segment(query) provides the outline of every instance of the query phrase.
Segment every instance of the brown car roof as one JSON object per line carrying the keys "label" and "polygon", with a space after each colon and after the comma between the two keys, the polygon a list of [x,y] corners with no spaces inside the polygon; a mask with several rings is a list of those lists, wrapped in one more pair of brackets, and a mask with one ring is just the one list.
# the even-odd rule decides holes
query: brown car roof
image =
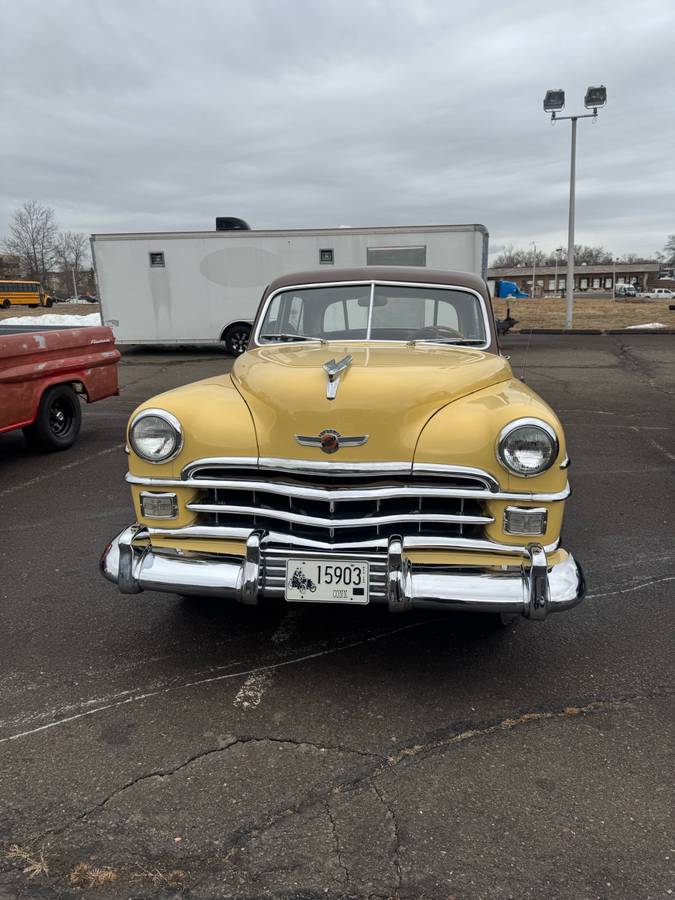
{"label": "brown car roof", "polygon": [[401,281],[431,284],[451,285],[473,289],[486,296],[486,286],[483,279],[471,273],[433,269],[421,267],[387,266],[368,266],[349,268],[327,266],[318,269],[286,274],[275,279],[267,289],[266,294],[285,286],[303,284],[348,281]]}

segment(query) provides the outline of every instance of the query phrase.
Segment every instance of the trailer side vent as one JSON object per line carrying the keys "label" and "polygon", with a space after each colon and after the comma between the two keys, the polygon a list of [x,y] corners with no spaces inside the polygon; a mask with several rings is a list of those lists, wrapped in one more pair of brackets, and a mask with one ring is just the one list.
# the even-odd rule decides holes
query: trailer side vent
{"label": "trailer side vent", "polygon": [[327,248],[323,249],[320,249],[320,264],[334,264],[334,250],[331,248]]}
{"label": "trailer side vent", "polygon": [[426,246],[404,246],[400,247],[367,247],[367,265],[406,266],[426,266]]}
{"label": "trailer side vent", "polygon": [[149,255],[150,263],[150,267],[165,267],[165,261],[164,252],[150,252]]}
{"label": "trailer side vent", "polygon": [[250,225],[243,219],[235,217],[216,217],[215,224],[216,222],[216,231],[244,230],[249,231],[251,230]]}

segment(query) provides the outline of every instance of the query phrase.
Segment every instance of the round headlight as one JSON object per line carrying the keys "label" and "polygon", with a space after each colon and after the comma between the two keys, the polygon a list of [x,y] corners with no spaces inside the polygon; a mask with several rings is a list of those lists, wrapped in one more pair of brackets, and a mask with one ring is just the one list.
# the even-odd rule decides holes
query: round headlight
{"label": "round headlight", "polygon": [[137,455],[150,462],[157,463],[165,462],[177,455],[182,446],[182,430],[179,422],[172,414],[160,409],[145,409],[135,417],[129,429],[129,440],[132,448]]}
{"label": "round headlight", "polygon": [[558,454],[558,441],[554,430],[544,421],[532,419],[521,419],[510,423],[501,432],[498,443],[497,456],[502,465],[510,471],[521,476],[531,476],[539,474],[551,466]]}

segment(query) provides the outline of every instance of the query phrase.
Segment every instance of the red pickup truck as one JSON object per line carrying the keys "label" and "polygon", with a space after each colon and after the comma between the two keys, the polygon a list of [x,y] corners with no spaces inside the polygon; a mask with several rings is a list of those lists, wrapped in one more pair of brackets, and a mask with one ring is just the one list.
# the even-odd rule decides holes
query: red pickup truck
{"label": "red pickup truck", "polygon": [[117,371],[120,354],[115,345],[112,330],[108,327],[42,327],[4,326],[0,325],[0,433],[21,428],[29,444],[35,448],[46,452],[62,450],[71,446],[79,433],[81,422],[81,399],[93,402],[119,393]]}

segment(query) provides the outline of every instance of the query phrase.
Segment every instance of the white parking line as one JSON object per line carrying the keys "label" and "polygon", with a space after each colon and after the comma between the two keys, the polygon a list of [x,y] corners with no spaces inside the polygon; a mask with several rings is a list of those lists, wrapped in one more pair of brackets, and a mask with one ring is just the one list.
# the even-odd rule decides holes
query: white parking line
{"label": "white parking line", "polygon": [[[274,670],[251,673],[246,679],[236,695],[233,703],[235,707],[245,710],[256,708],[262,700],[264,694],[274,679]],[[296,629],[298,620],[301,615],[301,610],[292,608],[284,616],[276,629],[270,637],[271,643],[277,647],[285,645],[292,637]]]}
{"label": "white parking line", "polygon": [[199,686],[275,670],[298,665],[305,662],[347,651],[363,645],[372,644],[409,630],[423,627],[438,621],[438,619],[425,619],[342,645],[306,654],[244,671],[211,676],[177,684],[172,684],[126,697],[113,702],[114,698],[101,698],[104,705],[75,714],[59,718],[41,726],[0,738],[0,744],[11,742],[58,727],[132,703],[136,703]]}
{"label": "white parking line", "polygon": [[270,671],[254,672],[247,677],[242,686],[237,693],[233,702],[234,706],[245,710],[257,707],[260,703],[267,687],[273,679],[273,673]]}
{"label": "white parking line", "polygon": [[89,462],[93,459],[102,456],[118,451],[125,446],[124,442],[90,455],[83,459],[78,460],[56,468],[50,468],[49,471],[25,482],[15,484],[10,487],[0,491],[0,496],[6,496],[24,488],[30,487],[61,473],[73,468]]}

